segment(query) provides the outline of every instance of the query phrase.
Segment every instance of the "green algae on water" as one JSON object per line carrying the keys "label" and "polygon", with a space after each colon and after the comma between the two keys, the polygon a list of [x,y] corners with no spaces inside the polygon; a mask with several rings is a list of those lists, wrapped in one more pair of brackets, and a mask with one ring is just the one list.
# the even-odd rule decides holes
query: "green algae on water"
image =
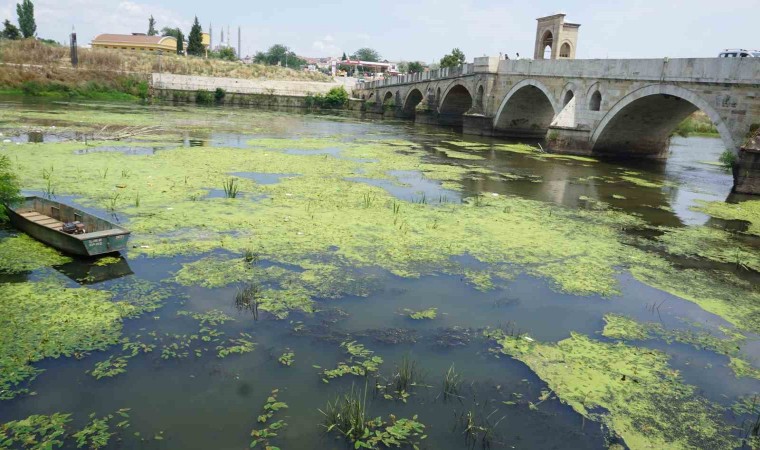
{"label": "green algae on water", "polygon": [[751,363],[745,360],[741,354],[741,347],[747,339],[744,335],[733,330],[722,328],[722,337],[704,330],[678,329],[666,329],[662,324],[653,322],[645,323],[640,323],[626,317],[614,314],[608,314],[604,316],[605,324],[602,335],[613,339],[629,341],[642,341],[652,339],[661,339],[668,343],[677,342],[691,345],[698,349],[706,350],[730,357],[728,365],[738,377],[752,377],[760,379],[760,370],[753,367]]}
{"label": "green algae on water", "polygon": [[732,448],[735,444],[731,427],[721,420],[722,408],[697,395],[696,388],[683,382],[677,372],[668,366],[668,357],[662,352],[617,343],[613,344],[596,341],[572,332],[571,337],[554,344],[526,340],[521,336],[508,336],[499,331],[490,331],[486,334],[498,343],[500,352],[523,362],[540,377],[559,398],[585,417],[606,423],[614,432],[622,437],[630,449],[665,448],[683,449],[694,448]]}
{"label": "green algae on water", "polygon": [[31,364],[45,358],[82,355],[93,350],[103,350],[116,343],[120,337],[122,318],[131,313],[134,307],[125,303],[112,303],[110,293],[88,288],[68,288],[54,280],[16,284],[0,284],[0,392],[0,399],[9,399],[26,391],[23,385],[35,377],[38,372]]}
{"label": "green algae on water", "polygon": [[692,208],[693,210],[705,213],[713,217],[728,220],[737,220],[749,222],[748,233],[760,236],[760,200],[748,200],[737,203],[715,202],[706,202],[697,200],[698,206]]}
{"label": "green algae on water", "polygon": [[61,265],[70,262],[71,259],[62,255],[55,250],[31,238],[24,234],[13,236],[4,236],[0,233],[0,273],[18,273]]}

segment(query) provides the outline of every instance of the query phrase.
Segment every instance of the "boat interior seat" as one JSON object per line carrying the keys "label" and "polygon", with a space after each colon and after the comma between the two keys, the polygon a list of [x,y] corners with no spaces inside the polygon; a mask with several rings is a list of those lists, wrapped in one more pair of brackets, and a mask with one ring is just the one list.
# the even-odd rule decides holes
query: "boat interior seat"
{"label": "boat interior seat", "polygon": [[34,211],[21,213],[19,214],[37,224],[45,226],[49,228],[60,230],[63,225],[63,222],[45,215],[44,215]]}

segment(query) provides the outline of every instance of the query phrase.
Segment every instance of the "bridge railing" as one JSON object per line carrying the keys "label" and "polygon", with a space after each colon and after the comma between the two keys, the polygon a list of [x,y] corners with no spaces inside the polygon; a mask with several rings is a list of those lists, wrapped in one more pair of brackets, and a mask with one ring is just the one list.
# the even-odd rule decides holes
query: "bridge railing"
{"label": "bridge railing", "polygon": [[466,64],[455,67],[443,68],[420,73],[394,76],[379,80],[364,83],[363,86],[358,86],[359,88],[372,89],[388,86],[434,80],[457,77],[474,73],[475,69],[475,64]]}

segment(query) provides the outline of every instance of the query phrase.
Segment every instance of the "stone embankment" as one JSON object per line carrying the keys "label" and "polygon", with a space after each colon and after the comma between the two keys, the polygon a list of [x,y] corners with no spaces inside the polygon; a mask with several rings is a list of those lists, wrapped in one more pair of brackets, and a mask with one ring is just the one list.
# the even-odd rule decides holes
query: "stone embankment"
{"label": "stone embankment", "polygon": [[270,80],[265,79],[257,80],[170,74],[162,73],[153,73],[151,77],[151,85],[154,96],[168,101],[187,102],[196,102],[198,91],[205,91],[213,94],[217,89],[222,89],[225,93],[224,98],[218,101],[223,104],[247,106],[293,107],[300,108],[309,107],[308,98],[319,94],[324,95],[334,88],[342,86],[349,92],[353,89],[353,83],[351,79],[339,78],[329,82]]}

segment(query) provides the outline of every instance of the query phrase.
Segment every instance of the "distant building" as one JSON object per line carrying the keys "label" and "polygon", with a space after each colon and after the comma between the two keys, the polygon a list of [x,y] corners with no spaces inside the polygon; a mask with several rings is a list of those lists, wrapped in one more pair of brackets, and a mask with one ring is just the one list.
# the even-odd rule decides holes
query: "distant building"
{"label": "distant building", "polygon": [[144,34],[134,33],[130,35],[116,34],[102,34],[97,36],[91,43],[92,48],[98,48],[115,49],[129,51],[176,52],[177,48],[177,42],[175,38],[170,36],[149,36]]}

